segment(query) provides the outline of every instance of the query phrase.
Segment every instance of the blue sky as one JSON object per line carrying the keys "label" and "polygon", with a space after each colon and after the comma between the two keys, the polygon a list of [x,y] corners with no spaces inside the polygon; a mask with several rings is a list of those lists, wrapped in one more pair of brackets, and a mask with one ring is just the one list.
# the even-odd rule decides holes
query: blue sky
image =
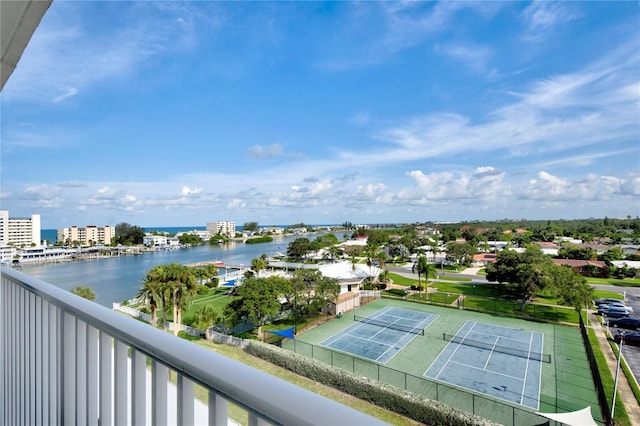
{"label": "blue sky", "polygon": [[126,2],[54,1],[1,94],[1,207],[15,217],[41,214],[43,228],[129,223],[141,226],[191,226],[217,220],[271,224],[376,223],[510,219],[562,219],[640,215],[640,13],[637,2],[224,2]]}

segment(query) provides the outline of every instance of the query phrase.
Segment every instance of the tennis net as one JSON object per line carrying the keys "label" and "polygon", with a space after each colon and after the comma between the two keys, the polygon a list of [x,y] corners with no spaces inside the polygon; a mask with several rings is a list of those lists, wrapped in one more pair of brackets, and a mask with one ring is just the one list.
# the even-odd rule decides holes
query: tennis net
{"label": "tennis net", "polygon": [[443,339],[451,342],[493,351],[529,359],[540,361],[547,363],[551,363],[551,356],[552,355],[512,348],[504,346],[496,345],[495,344],[472,339],[450,334],[443,333]]}
{"label": "tennis net", "polygon": [[401,331],[424,336],[424,328],[420,328],[415,326],[409,326],[401,324],[384,322],[384,321],[373,319],[372,318],[354,315],[354,321],[370,324],[384,328],[387,328],[399,331]]}

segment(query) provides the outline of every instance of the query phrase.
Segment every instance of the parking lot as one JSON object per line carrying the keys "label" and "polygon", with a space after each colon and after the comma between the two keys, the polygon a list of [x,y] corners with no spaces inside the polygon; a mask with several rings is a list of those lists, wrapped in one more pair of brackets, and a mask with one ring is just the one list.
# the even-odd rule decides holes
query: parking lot
{"label": "parking lot", "polygon": [[[637,381],[640,380],[640,346],[623,346],[623,354],[633,373]],[[640,294],[636,293],[632,294],[627,293],[627,304],[633,308],[634,312],[632,316],[636,317],[640,317]]]}
{"label": "parking lot", "polygon": [[[640,346],[623,345],[623,354],[626,361],[635,376],[636,380],[640,381]],[[633,312],[632,317],[640,318],[640,289],[630,288],[626,288],[626,304],[633,308]],[[611,332],[614,336],[617,332],[617,329],[613,328],[612,327]]]}

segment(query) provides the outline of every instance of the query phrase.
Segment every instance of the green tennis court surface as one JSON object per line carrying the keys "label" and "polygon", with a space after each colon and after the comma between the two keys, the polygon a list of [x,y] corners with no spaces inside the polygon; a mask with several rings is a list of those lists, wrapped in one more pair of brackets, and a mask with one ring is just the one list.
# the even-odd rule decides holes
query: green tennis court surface
{"label": "green tennis court surface", "polygon": [[[316,327],[283,342],[282,347],[347,371],[392,385],[508,426],[516,426],[545,421],[534,412],[560,413],[578,410],[590,405],[596,423],[602,424],[599,402],[581,335],[578,327],[550,324],[432,305],[389,299],[379,299],[358,308],[346,315]],[[425,375],[425,373],[452,342],[458,346],[460,330],[470,321],[490,325],[493,335],[504,343],[483,356],[496,360],[500,353],[507,355],[503,364],[523,365],[537,360],[540,367],[538,409],[531,404],[516,402],[504,398],[504,390],[495,396],[479,387],[464,387]],[[433,315],[433,320],[424,329],[424,335],[402,332],[411,340],[399,349],[394,347],[405,343],[399,339],[383,338],[382,343],[396,354],[383,363],[377,360],[383,352],[366,354],[355,345],[338,349],[327,345],[332,337],[347,336],[345,330],[362,325],[369,320],[379,321],[379,313],[392,312],[389,308],[420,313],[424,318]],[[532,344],[531,349],[520,345],[514,346],[509,338],[518,337],[498,334],[499,327],[526,331],[541,336],[542,342]],[[535,384],[535,380],[522,373],[524,366],[518,367],[506,367],[509,376],[516,377],[528,386]],[[477,335],[463,346],[484,350],[489,343]],[[535,393],[529,390],[519,392],[521,398],[535,398]],[[386,328],[368,324],[374,334]],[[501,389],[504,382],[487,386],[493,390],[493,385]],[[365,343],[365,347],[372,348],[372,343]]]}
{"label": "green tennis court surface", "polygon": [[544,335],[541,333],[471,321],[467,321],[427,370],[425,376],[532,408],[537,410],[539,406],[539,397],[541,378],[542,347]]}
{"label": "green tennis court surface", "polygon": [[389,307],[365,317],[354,316],[356,323],[323,341],[320,345],[385,364],[417,336],[424,335],[424,329],[436,319],[438,315],[404,309]]}

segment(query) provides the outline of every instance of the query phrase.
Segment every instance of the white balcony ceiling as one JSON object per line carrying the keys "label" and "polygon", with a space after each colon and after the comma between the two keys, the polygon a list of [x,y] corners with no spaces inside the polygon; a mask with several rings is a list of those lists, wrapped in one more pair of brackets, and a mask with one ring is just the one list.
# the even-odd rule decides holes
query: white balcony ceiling
{"label": "white balcony ceiling", "polygon": [[26,0],[2,0],[0,3],[0,43],[1,49],[0,64],[1,90],[12,73],[18,62],[31,37],[53,0],[32,1]]}

